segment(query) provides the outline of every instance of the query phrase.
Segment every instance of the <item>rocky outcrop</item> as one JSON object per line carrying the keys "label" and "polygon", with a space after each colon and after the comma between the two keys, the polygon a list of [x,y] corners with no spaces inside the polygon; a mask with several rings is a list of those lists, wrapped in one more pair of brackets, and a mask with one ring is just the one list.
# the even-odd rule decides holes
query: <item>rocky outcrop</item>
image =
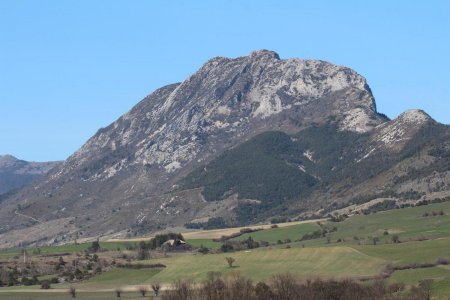
{"label": "rocky outcrop", "polygon": [[198,71],[181,83],[165,87],[154,92],[121,118],[106,128],[101,130],[92,138],[64,164],[56,177],[97,160],[100,153],[126,152],[126,158],[115,159],[93,171],[86,180],[104,180],[131,166],[151,165],[170,173],[183,168],[199,156],[203,159],[206,144],[215,144],[214,137],[220,134],[229,139],[250,134],[257,123],[268,122],[279,114],[293,115],[295,122],[323,121],[332,116],[345,116],[342,122],[342,129],[365,133],[385,120],[377,114],[374,99],[364,78],[352,70],[322,61],[293,59],[281,60],[277,53],[264,50],[254,52],[247,56],[234,59],[219,57],[211,59]]}

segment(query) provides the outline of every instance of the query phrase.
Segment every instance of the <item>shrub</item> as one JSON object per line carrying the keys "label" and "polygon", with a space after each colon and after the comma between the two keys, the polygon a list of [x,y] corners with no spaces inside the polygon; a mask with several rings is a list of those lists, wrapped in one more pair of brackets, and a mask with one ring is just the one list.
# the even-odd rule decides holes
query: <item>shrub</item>
{"label": "shrub", "polygon": [[387,291],[390,294],[396,294],[401,292],[405,290],[405,284],[403,283],[395,283],[388,286]]}
{"label": "shrub", "polygon": [[377,212],[395,209],[398,208],[398,207],[395,200],[385,200],[381,202],[379,202],[369,207],[362,212],[365,214],[375,213]]}
{"label": "shrub", "polygon": [[[194,287],[193,289],[191,282],[178,280],[174,282],[173,287],[171,290],[165,292],[165,293],[162,297],[163,300],[196,300]],[[213,298],[209,298],[210,300],[215,299]]]}
{"label": "shrub", "polygon": [[209,249],[208,248],[203,246],[204,245],[200,245],[200,247],[198,251],[199,252],[203,254],[205,254],[209,253]]}
{"label": "shrub", "polygon": [[[387,286],[384,282],[378,280],[371,284],[361,284],[355,281],[349,280],[309,280],[305,282],[301,282],[294,276],[290,274],[282,274],[274,276],[269,282],[259,282],[255,285],[248,279],[239,275],[236,275],[227,280],[222,279],[219,274],[211,274],[206,281],[194,288],[190,282],[182,281],[176,281],[171,289],[165,292],[162,296],[162,300],[220,300],[224,299],[235,300],[243,299],[248,300],[282,300],[315,299],[397,299],[397,293],[402,292],[405,288],[404,284],[395,284]],[[416,290],[420,292],[420,295],[425,295],[425,292],[430,285],[422,283]],[[409,298],[407,299],[426,299],[425,298]]]}
{"label": "shrub", "polygon": [[449,260],[448,259],[440,258],[436,261],[436,264],[441,265],[447,265],[449,264]]}
{"label": "shrub", "polygon": [[145,296],[148,291],[148,288],[144,286],[142,286],[138,288],[139,291],[142,296],[142,297],[146,297]]}
{"label": "shrub", "polygon": [[274,299],[274,295],[271,290],[269,286],[264,282],[258,282],[255,287],[255,294],[257,299],[262,300],[270,300]]}
{"label": "shrub", "polygon": [[88,248],[88,252],[95,253],[101,250],[100,244],[98,238],[97,240],[92,242],[91,246]]}
{"label": "shrub", "polygon": [[220,248],[222,252],[230,252],[234,250],[234,248],[232,244],[227,242],[223,244],[222,244],[221,248]]}
{"label": "shrub", "polygon": [[158,297],[159,292],[161,287],[159,283],[156,283],[152,284],[152,289],[154,292],[156,297],[157,295]]}
{"label": "shrub", "polygon": [[254,298],[254,288],[251,280],[239,275],[235,275],[228,283],[229,297],[229,299],[250,299]]}
{"label": "shrub", "polygon": [[72,286],[70,287],[69,288],[69,294],[73,297],[71,298],[76,298],[76,288]]}
{"label": "shrub", "polygon": [[329,221],[334,222],[341,222],[348,218],[348,215],[344,214],[340,215],[335,214],[337,215],[330,215],[329,217]]}
{"label": "shrub", "polygon": [[316,239],[323,237],[326,235],[326,231],[322,230],[317,230],[312,233],[307,234],[303,235],[303,236],[300,240],[302,241]]}
{"label": "shrub", "polygon": [[393,243],[400,243],[400,240],[398,235],[393,235],[391,239]]}
{"label": "shrub", "polygon": [[115,289],[116,297],[120,298],[123,291],[121,288],[117,288]]}
{"label": "shrub", "polygon": [[[59,283],[59,282],[57,277],[52,277],[50,280],[51,284],[55,284]],[[37,280],[37,278],[33,278],[34,280],[35,283]]]}
{"label": "shrub", "polygon": [[46,280],[45,280],[41,282],[41,289],[50,289],[51,287],[50,281]]}
{"label": "shrub", "polygon": [[227,263],[230,268],[234,267],[233,266],[233,262],[234,264],[235,260],[233,257],[227,257],[225,258]]}

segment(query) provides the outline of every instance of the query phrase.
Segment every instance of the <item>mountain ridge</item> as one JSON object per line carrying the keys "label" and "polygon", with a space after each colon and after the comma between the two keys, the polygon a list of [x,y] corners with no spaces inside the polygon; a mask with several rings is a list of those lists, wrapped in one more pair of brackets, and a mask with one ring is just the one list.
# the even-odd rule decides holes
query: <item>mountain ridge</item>
{"label": "mountain ridge", "polygon": [[[22,242],[37,243],[65,242],[78,235],[97,236],[134,235],[182,225],[187,222],[221,216],[231,223],[244,218],[239,210],[251,212],[251,219],[257,222],[281,214],[283,210],[292,217],[304,217],[333,202],[345,203],[358,196],[338,187],[365,184],[354,179],[354,173],[374,186],[368,190],[377,190],[373,178],[405,160],[405,148],[420,152],[431,139],[427,136],[418,138],[423,127],[438,138],[448,134],[447,127],[427,118],[419,111],[408,111],[392,121],[377,112],[375,100],[365,78],[350,69],[319,60],[282,59],[273,51],[261,50],[235,59],[217,57],[206,62],[199,70],[182,82],[157,89],[109,126],[101,129],[64,162],[32,186],[23,188],[0,205],[0,248],[11,244],[10,233],[23,232]],[[241,188],[240,194],[234,191],[235,183],[231,183],[223,195],[214,199],[205,199],[205,186],[195,185],[180,189],[183,181],[203,166],[207,168],[228,151],[234,151],[238,166],[229,173],[244,172],[240,165],[245,165],[245,161],[239,161],[242,145],[252,148],[260,135],[267,132],[281,132],[287,148],[261,156],[262,164],[270,161],[277,166],[280,174],[296,174],[299,181],[307,173],[318,181],[308,195],[279,199],[272,212],[269,204],[264,207],[264,199],[253,198],[255,191],[247,188],[252,184],[269,184],[263,176]],[[22,214],[31,216],[43,222],[59,222],[61,230],[44,232],[31,238],[28,233],[36,224],[15,218],[12,214],[20,203]],[[269,182],[280,184],[272,188],[290,191],[297,181],[286,184],[287,176]],[[263,141],[270,149],[276,142],[269,137]],[[242,189],[250,191],[246,197],[242,197]],[[335,141],[331,147],[327,141]],[[262,150],[260,145],[253,150]],[[409,145],[415,140],[417,145]],[[397,187],[392,187],[394,195]]]}
{"label": "mountain ridge", "polygon": [[51,169],[60,163],[58,161],[52,162],[38,162],[26,161],[18,159],[11,155],[8,154],[4,155],[0,155],[0,195],[28,184],[44,175]]}

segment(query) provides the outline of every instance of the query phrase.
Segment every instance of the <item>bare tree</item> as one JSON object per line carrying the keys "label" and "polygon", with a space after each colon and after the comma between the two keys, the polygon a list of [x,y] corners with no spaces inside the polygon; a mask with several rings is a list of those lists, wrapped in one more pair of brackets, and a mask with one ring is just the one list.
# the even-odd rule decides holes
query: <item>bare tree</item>
{"label": "bare tree", "polygon": [[273,292],[272,292],[270,287],[264,282],[258,282],[255,287],[255,294],[257,299],[262,300],[269,300],[274,299],[274,297]]}
{"label": "bare tree", "polygon": [[69,294],[73,297],[71,298],[76,298],[76,288],[72,286],[70,287],[69,288]]}
{"label": "bare tree", "polygon": [[145,297],[146,293],[148,292],[148,288],[145,286],[140,286],[142,287],[138,287],[140,288],[138,289],[142,296],[143,297]]}
{"label": "bare tree", "polygon": [[235,260],[233,257],[227,257],[225,258],[230,268],[234,267],[233,266],[233,262],[234,264]]}
{"label": "bare tree", "polygon": [[159,292],[161,287],[159,283],[154,283],[153,285],[152,283],[152,288],[155,294],[155,296],[158,296]]}

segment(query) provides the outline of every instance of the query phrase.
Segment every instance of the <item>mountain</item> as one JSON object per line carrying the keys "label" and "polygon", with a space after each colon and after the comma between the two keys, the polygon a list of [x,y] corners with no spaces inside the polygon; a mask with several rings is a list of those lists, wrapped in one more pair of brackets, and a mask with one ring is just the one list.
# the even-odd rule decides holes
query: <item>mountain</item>
{"label": "mountain", "polygon": [[17,244],[66,242],[76,237],[93,237],[130,236],[191,224],[198,226],[205,222],[225,224],[245,224],[275,217],[303,217],[327,212],[335,208],[383,197],[418,199],[430,195],[442,196],[448,192],[449,127],[435,121],[422,110],[409,110],[393,120],[377,112],[375,100],[365,79],[353,70],[318,60],[282,59],[275,52],[264,50],[233,59],[221,57],[213,58],[183,82],[162,87],[146,97],[128,112],[107,127],[101,129],[70,157],[32,185],[24,188],[0,203],[0,248]]}
{"label": "mountain", "polygon": [[29,162],[15,158],[14,156],[8,155],[0,155],[0,194],[3,194],[15,189],[19,188],[30,183],[34,180],[44,175],[52,168],[58,164],[58,162]]}

